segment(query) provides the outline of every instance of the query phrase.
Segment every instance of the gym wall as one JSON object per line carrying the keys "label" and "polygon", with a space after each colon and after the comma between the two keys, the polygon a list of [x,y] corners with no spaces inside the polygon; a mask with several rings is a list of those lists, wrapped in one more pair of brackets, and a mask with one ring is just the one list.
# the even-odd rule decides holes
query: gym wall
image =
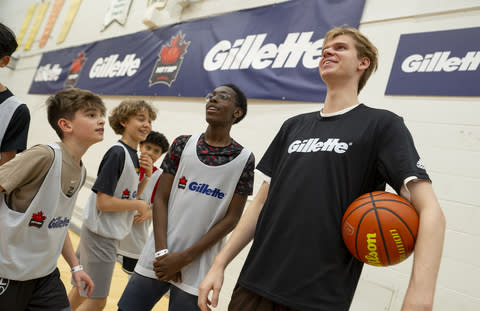
{"label": "gym wall", "polygon": [[[447,219],[447,228],[443,258],[437,286],[434,310],[444,311],[457,310],[480,310],[480,265],[477,259],[480,255],[480,191],[480,118],[479,97],[451,96],[384,95],[396,53],[398,42],[402,34],[480,27],[480,4],[474,0],[441,1],[435,0],[414,1],[367,0],[359,28],[380,49],[379,68],[360,95],[360,101],[369,106],[388,109],[403,116],[415,140],[416,146],[433,181],[433,185]],[[0,81],[29,106],[32,115],[28,146],[59,140],[46,121],[45,100],[48,96],[27,94],[42,53],[145,30],[147,26],[141,22],[146,13],[147,0],[134,0],[124,27],[115,22],[102,31],[105,14],[110,0],[83,0],[65,42],[57,45],[56,40],[70,4],[67,0],[45,47],[38,49],[38,42],[46,17],[31,50],[25,51],[21,45],[15,54],[17,59],[14,70],[0,70]],[[258,162],[284,120],[296,114],[318,110],[322,104],[314,103],[250,99],[247,118],[232,128],[232,137],[254,152]],[[413,260],[411,256],[407,261],[390,268],[365,267],[351,309],[355,311],[372,310],[399,310],[407,287]],[[153,129],[164,133],[171,142],[178,135],[202,132],[206,127],[203,98],[165,97],[141,97],[153,103],[158,110],[158,118],[153,124]],[[183,10],[174,0],[169,0],[165,8],[170,16],[152,17],[159,27],[174,23],[281,2],[264,0],[213,0],[193,1],[191,5]],[[72,226],[77,228],[81,223],[80,215],[95,177],[102,155],[119,137],[106,125],[104,142],[92,146],[83,159],[88,171],[88,180],[79,197]],[[0,20],[19,34],[26,11],[36,1],[30,0],[4,1],[0,2]],[[248,250],[248,246],[228,267],[218,310],[225,310],[231,292]],[[102,96],[109,111],[122,100],[125,96]],[[256,177],[255,192],[261,183],[261,179]],[[464,40],[480,41],[478,37]]]}

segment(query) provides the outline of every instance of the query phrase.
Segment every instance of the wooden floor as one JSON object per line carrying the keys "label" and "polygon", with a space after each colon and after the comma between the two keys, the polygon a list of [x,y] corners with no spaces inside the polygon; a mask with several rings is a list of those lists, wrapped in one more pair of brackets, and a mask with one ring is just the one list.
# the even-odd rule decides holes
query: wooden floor
{"label": "wooden floor", "polygon": [[[117,303],[128,281],[128,276],[121,268],[121,264],[117,262],[115,267],[109,298],[108,296],[107,304],[104,310],[107,311],[117,311]],[[71,288],[70,282],[71,278],[70,268],[61,255],[58,262],[58,267],[61,274],[61,278],[64,283],[68,293]],[[168,311],[168,297],[164,296],[157,304],[152,310],[157,311]],[[79,236],[74,232],[70,230],[70,235],[75,251],[79,240]]]}

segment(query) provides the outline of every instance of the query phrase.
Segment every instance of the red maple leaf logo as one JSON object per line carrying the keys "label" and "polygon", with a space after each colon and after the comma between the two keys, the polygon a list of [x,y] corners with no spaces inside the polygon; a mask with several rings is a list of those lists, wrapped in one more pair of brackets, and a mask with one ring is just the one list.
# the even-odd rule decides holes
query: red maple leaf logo
{"label": "red maple leaf logo", "polygon": [[179,185],[186,185],[187,181],[188,180],[184,177],[186,176],[184,176],[180,178],[179,181]]}
{"label": "red maple leaf logo", "polygon": [[40,222],[44,221],[46,218],[46,216],[44,216],[42,211],[39,211],[39,212],[35,214],[35,212],[32,216],[32,220]]}
{"label": "red maple leaf logo", "polygon": [[126,189],[121,193],[124,195],[129,196],[130,192],[128,189]]}
{"label": "red maple leaf logo", "polygon": [[161,59],[161,63],[165,65],[169,65],[173,64],[177,62],[178,58],[184,54],[187,47],[188,47],[189,43],[185,43],[184,38],[179,32],[171,41],[170,44],[164,45],[161,50],[159,54]]}
{"label": "red maple leaf logo", "polygon": [[85,57],[84,59],[85,54],[86,53],[82,52],[78,54],[77,59],[76,59],[72,62],[71,69],[71,73],[78,73],[82,68],[84,61],[85,63]]}

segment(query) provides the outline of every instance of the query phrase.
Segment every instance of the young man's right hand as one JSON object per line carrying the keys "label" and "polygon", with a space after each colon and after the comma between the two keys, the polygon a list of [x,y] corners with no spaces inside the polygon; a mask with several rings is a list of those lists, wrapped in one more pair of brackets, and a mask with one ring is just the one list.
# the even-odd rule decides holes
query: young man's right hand
{"label": "young man's right hand", "polygon": [[[223,284],[224,278],[224,268],[220,266],[213,264],[205,277],[201,283],[199,287],[198,300],[198,304],[199,308],[203,311],[211,311],[210,306],[216,308],[218,305],[219,295]],[[212,298],[213,299],[209,300],[208,295],[213,290]]]}

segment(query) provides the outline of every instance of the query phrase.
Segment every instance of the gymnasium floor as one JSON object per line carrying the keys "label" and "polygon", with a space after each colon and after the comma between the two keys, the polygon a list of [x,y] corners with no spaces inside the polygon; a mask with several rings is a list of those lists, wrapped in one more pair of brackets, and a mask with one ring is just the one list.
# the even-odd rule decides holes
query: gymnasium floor
{"label": "gymnasium floor", "polygon": [[[128,281],[128,275],[122,271],[120,263],[117,262],[115,267],[109,298],[108,296],[107,304],[104,310],[107,311],[117,311],[117,303]],[[58,267],[61,274],[61,278],[64,283],[68,293],[71,289],[70,280],[71,280],[70,273],[70,268],[61,255],[58,262]],[[168,311],[168,297],[163,297],[152,310],[157,311]],[[75,250],[78,244],[79,239],[79,235],[74,232],[70,229],[70,236]]]}

